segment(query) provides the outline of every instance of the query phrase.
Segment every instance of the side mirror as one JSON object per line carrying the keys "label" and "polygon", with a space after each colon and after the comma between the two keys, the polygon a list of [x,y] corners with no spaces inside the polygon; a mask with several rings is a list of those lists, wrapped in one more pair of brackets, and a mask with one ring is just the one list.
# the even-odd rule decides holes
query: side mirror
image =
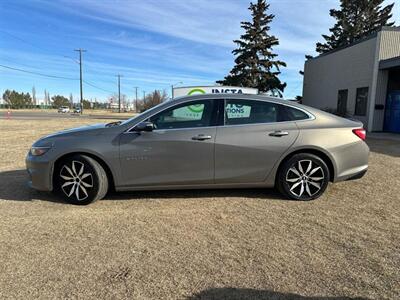
{"label": "side mirror", "polygon": [[154,124],[151,122],[142,122],[138,124],[137,124],[134,129],[135,131],[140,132],[144,131],[146,132],[150,132],[154,130]]}

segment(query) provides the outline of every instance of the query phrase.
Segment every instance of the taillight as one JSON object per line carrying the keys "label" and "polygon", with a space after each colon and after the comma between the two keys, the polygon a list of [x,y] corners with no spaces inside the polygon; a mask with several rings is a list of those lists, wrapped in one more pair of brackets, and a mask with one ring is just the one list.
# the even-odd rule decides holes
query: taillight
{"label": "taillight", "polygon": [[358,136],[361,140],[365,141],[366,137],[366,130],[362,128],[357,128],[359,129],[354,129],[352,130],[354,134]]}

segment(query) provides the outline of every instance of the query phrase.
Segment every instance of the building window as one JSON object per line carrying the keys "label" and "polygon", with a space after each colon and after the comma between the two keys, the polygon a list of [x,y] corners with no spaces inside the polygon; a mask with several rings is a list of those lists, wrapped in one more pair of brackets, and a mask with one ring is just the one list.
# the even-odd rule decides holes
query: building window
{"label": "building window", "polygon": [[358,116],[366,116],[367,110],[368,94],[369,88],[367,87],[363,87],[365,88],[359,88],[357,89],[356,98],[355,115]]}
{"label": "building window", "polygon": [[345,90],[339,90],[338,93],[337,110],[337,114],[340,116],[345,116],[347,111],[347,105],[348,91],[347,89]]}

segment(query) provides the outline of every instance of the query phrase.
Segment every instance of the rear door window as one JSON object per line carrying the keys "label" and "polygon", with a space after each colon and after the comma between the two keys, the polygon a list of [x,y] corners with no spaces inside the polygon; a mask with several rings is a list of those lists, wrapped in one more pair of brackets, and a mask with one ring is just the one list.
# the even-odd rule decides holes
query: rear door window
{"label": "rear door window", "polygon": [[282,110],[282,106],[278,104],[265,101],[235,99],[225,100],[225,112],[224,121],[225,125],[235,125],[278,122],[281,121]]}
{"label": "rear door window", "polygon": [[298,109],[292,107],[286,106],[285,108],[287,115],[287,121],[292,121],[305,120],[310,118],[310,116],[304,112]]}

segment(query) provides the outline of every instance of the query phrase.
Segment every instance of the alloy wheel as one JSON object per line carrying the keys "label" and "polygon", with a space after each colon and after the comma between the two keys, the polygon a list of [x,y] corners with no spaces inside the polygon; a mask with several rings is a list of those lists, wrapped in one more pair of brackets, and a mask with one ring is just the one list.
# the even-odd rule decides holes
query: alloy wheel
{"label": "alloy wheel", "polygon": [[71,166],[65,165],[61,168],[60,174],[61,180],[62,178],[61,188],[67,197],[75,197],[79,201],[86,200],[84,199],[88,198],[90,189],[93,188],[93,176],[90,172],[85,173],[85,164],[79,161],[74,160],[71,162]]}
{"label": "alloy wheel", "polygon": [[298,198],[311,197],[318,193],[322,188],[325,177],[325,175],[322,167],[316,163],[311,160],[299,160],[291,166],[288,170],[286,174],[286,183],[288,184],[290,193],[291,193]]}

